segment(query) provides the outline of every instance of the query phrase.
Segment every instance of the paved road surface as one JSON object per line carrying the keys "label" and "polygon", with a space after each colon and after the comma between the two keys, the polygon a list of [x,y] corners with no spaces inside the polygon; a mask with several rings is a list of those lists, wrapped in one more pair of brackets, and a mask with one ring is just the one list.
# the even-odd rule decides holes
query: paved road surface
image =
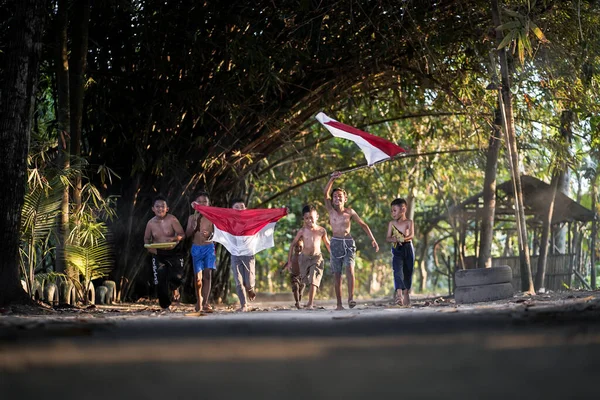
{"label": "paved road surface", "polygon": [[62,314],[58,316],[0,316],[0,387],[1,399],[244,399],[512,399],[596,399],[600,395],[600,295],[597,291],[590,296],[546,304],[525,302],[497,305],[397,308],[370,305],[340,312],[329,310],[301,311],[269,306],[268,310],[241,314],[222,312],[200,317],[185,317],[182,312],[163,315],[155,313]]}

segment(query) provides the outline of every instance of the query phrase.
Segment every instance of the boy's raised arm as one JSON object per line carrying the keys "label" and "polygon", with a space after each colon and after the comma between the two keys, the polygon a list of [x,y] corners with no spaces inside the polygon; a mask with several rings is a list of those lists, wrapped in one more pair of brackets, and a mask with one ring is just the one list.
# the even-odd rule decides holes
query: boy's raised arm
{"label": "boy's raised arm", "polygon": [[330,192],[332,188],[334,180],[341,176],[341,172],[337,171],[336,171],[331,174],[331,176],[324,189],[324,202],[327,209],[329,211],[333,209],[331,202]]}

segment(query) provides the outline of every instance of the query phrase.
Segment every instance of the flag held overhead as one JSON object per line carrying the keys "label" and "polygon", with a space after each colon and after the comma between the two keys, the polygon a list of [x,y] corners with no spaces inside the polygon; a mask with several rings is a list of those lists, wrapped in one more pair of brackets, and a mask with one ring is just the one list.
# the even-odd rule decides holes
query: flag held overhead
{"label": "flag held overhead", "polygon": [[276,222],[287,214],[287,208],[265,209],[250,209],[240,210],[225,208],[202,206],[195,202],[191,203],[195,210],[199,212],[214,225],[214,230],[213,241],[220,243],[233,255],[238,256],[246,256],[253,255],[263,250],[274,246],[274,230]]}
{"label": "flag held overhead", "polygon": [[357,144],[364,154],[369,166],[381,161],[392,158],[398,154],[403,153],[407,153],[405,149],[387,140],[360,130],[351,126],[344,124],[332,119],[322,112],[317,114],[316,118],[333,136],[350,140]]}

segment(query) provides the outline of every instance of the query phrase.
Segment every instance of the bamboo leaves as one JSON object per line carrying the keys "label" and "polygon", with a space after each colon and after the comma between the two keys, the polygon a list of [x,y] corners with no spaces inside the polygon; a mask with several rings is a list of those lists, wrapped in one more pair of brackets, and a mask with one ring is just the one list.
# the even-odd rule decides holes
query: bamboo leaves
{"label": "bamboo leaves", "polygon": [[525,15],[513,10],[503,9],[504,13],[513,19],[497,27],[496,30],[503,32],[508,31],[500,43],[497,48],[499,50],[511,46],[513,55],[517,54],[519,60],[523,65],[526,53],[531,57],[533,53],[533,48],[529,36],[530,31],[543,44],[549,43],[543,32],[531,19],[529,13]]}

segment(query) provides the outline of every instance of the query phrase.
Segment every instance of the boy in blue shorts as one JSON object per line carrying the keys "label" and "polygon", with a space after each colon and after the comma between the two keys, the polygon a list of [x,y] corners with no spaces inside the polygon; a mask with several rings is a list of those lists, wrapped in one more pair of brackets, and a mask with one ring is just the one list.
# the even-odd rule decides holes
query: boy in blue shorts
{"label": "boy in blue shorts", "polygon": [[[186,231],[186,237],[192,237],[192,243],[191,254],[195,278],[195,285],[197,296],[197,303],[194,309],[198,312],[207,311],[212,311],[212,307],[209,303],[212,270],[215,270],[215,265],[216,259],[214,242],[212,242],[213,230],[213,224],[207,219],[202,217],[202,215],[197,212],[189,216]],[[208,193],[204,192],[200,192],[194,202],[204,206],[210,206],[210,201]]]}

